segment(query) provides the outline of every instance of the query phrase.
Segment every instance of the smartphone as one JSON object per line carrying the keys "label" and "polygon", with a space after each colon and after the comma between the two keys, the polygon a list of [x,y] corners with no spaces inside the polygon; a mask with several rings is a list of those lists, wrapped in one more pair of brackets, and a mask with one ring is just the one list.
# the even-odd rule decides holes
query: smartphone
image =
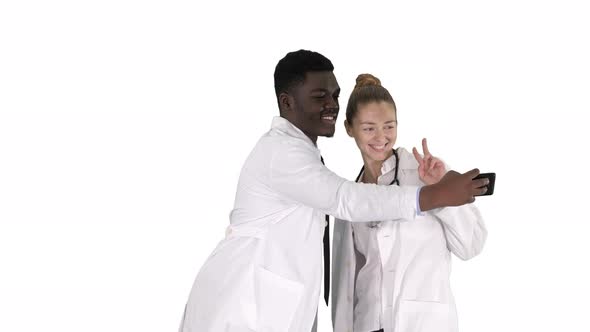
{"label": "smartphone", "polygon": [[489,180],[489,184],[487,186],[487,191],[483,194],[482,195],[478,195],[476,196],[481,196],[492,195],[494,191],[495,181],[496,174],[494,173],[480,173],[479,175],[474,178],[474,180],[477,179],[487,178]]}

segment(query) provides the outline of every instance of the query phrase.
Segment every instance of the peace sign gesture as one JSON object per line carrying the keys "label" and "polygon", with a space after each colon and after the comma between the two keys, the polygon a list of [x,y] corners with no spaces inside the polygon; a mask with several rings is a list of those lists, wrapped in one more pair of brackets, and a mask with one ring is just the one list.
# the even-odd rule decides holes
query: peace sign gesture
{"label": "peace sign gesture", "polygon": [[420,179],[423,182],[427,185],[435,184],[445,175],[447,171],[443,162],[439,159],[431,155],[430,151],[428,150],[426,137],[422,139],[423,156],[420,155],[415,147],[413,149],[413,153],[415,158],[419,164],[418,170]]}

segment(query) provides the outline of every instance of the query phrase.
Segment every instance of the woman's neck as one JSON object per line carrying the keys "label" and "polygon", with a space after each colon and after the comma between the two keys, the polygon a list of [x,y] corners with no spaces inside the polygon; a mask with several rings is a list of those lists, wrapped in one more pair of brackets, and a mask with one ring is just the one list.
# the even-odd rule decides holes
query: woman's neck
{"label": "woman's neck", "polygon": [[372,183],[377,184],[377,179],[378,181],[379,176],[381,176],[381,171],[383,163],[383,161],[381,161],[369,160],[365,159],[364,164],[364,170],[362,180],[363,183]]}
{"label": "woman's neck", "polygon": [[368,158],[363,155],[364,164],[364,168],[363,175],[361,179],[362,183],[371,183],[378,184],[378,178],[382,175],[382,171],[383,163],[393,155],[393,149],[388,157],[384,160],[373,160]]}

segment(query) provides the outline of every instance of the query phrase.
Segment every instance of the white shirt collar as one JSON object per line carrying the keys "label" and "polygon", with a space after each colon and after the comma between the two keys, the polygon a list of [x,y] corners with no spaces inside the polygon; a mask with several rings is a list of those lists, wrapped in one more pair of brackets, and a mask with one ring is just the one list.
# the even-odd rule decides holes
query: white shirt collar
{"label": "white shirt collar", "polygon": [[[394,177],[395,166],[396,162],[395,155],[390,156],[390,157],[383,162],[381,170],[381,174],[378,179],[378,184],[389,183]],[[418,168],[418,163],[415,159],[413,155],[404,148],[400,147],[397,150],[399,161],[399,170],[410,170]],[[398,176],[399,179],[399,173]]]}
{"label": "white shirt collar", "polygon": [[272,130],[277,130],[282,132],[288,135],[293,137],[302,139],[317,148],[316,144],[314,144],[308,136],[300,129],[284,118],[279,116],[275,116],[272,120],[271,127]]}
{"label": "white shirt collar", "polygon": [[[418,164],[413,155],[403,148],[398,148],[397,152],[399,160],[399,169],[402,170],[413,169],[417,169]],[[385,160],[382,166],[381,173],[385,174],[395,170],[395,166],[396,162],[395,156],[393,154],[386,160]]]}

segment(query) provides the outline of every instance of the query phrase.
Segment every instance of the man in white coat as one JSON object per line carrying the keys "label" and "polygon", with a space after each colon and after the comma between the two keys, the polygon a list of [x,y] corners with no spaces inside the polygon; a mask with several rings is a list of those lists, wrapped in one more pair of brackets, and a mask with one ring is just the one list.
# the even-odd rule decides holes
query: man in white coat
{"label": "man in white coat", "polygon": [[344,220],[366,222],[377,220],[414,219],[419,212],[445,206],[458,206],[474,201],[474,196],[485,192],[486,179],[472,180],[480,173],[477,169],[461,174],[450,170],[438,184],[427,186],[384,186],[356,183],[340,177],[324,167],[316,142],[318,136],[333,137],[339,109],[338,99],[340,90],[330,61],[319,53],[302,50],[289,53],[277,64],[274,75],[276,94],[281,116],[273,118],[270,131],[262,136],[246,160],[240,175],[234,206],[226,236],[214,250],[196,277],[180,327],[180,332],[311,332],[317,310],[323,270],[322,259],[322,238],[325,228],[325,214]]}

